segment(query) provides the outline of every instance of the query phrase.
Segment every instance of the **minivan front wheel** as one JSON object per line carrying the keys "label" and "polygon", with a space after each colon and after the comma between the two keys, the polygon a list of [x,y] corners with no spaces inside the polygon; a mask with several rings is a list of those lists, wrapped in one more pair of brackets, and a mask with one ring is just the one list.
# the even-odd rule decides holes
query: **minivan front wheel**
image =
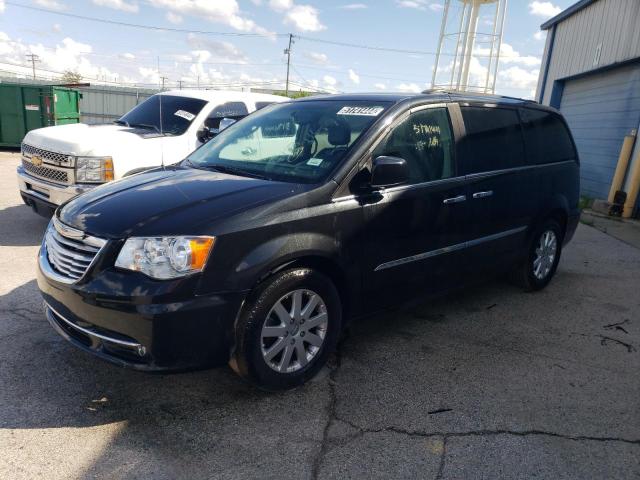
{"label": "minivan front wheel", "polygon": [[518,284],[529,291],[533,291],[542,289],[550,282],[556,271],[560,259],[562,243],[562,230],[560,225],[555,219],[548,219],[535,231],[531,238],[526,259],[514,272],[515,279]]}
{"label": "minivan front wheel", "polygon": [[280,390],[294,387],[303,383],[315,375],[325,363],[329,354],[335,349],[339,335],[341,322],[341,304],[337,290],[329,278],[314,270],[306,268],[295,268],[278,273],[264,281],[249,298],[235,326],[235,350],[230,363],[233,369],[242,376],[259,387],[269,390]]}

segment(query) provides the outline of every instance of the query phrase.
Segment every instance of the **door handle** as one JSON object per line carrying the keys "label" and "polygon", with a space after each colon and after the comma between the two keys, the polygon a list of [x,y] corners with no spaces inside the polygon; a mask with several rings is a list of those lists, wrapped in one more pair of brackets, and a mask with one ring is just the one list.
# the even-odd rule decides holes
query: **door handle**
{"label": "door handle", "polygon": [[466,201],[466,197],[465,195],[461,195],[459,196],[445,199],[443,202],[445,204],[451,204],[458,203]]}
{"label": "door handle", "polygon": [[484,191],[480,192],[477,192],[473,194],[473,198],[476,199],[488,197],[493,195],[493,191]]}

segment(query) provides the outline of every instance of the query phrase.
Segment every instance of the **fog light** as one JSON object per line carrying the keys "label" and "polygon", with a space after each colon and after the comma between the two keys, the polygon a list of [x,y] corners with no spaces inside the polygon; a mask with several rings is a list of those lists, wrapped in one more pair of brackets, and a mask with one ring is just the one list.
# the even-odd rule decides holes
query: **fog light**
{"label": "fog light", "polygon": [[137,354],[142,357],[146,355],[147,351],[146,352],[146,347],[142,345],[139,345],[137,348]]}

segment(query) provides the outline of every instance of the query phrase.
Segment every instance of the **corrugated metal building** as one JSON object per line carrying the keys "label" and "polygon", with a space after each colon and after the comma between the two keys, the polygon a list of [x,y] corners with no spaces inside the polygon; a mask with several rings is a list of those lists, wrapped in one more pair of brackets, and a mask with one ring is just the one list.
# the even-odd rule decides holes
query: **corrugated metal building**
{"label": "corrugated metal building", "polygon": [[[560,109],[566,117],[575,138],[582,161],[582,193],[589,197],[603,199],[607,198],[624,137],[640,127],[640,0],[581,0],[542,25],[542,29],[547,31],[547,39],[537,91],[537,101]],[[640,140],[636,145],[631,161],[640,161]]]}

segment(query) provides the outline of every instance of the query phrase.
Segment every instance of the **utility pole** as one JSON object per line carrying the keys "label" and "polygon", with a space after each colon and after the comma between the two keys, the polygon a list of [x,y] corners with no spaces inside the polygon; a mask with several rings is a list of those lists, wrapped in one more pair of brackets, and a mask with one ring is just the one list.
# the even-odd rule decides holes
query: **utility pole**
{"label": "utility pole", "polygon": [[291,52],[293,41],[293,34],[289,34],[289,39],[288,48],[284,50],[284,52],[287,56],[287,63],[286,84],[285,95],[288,96],[289,90],[289,84],[290,68]]}
{"label": "utility pole", "polygon": [[163,76],[160,77],[162,83],[161,87],[161,91],[164,91],[165,87],[165,81],[169,79],[168,78]]}
{"label": "utility pole", "polygon": [[179,80],[178,81],[179,85],[179,89],[182,90],[182,86],[183,80],[181,79]]}
{"label": "utility pole", "polygon": [[34,81],[36,78],[35,62],[40,62],[39,56],[35,54],[27,54],[26,57],[31,60],[32,66],[33,77]]}

